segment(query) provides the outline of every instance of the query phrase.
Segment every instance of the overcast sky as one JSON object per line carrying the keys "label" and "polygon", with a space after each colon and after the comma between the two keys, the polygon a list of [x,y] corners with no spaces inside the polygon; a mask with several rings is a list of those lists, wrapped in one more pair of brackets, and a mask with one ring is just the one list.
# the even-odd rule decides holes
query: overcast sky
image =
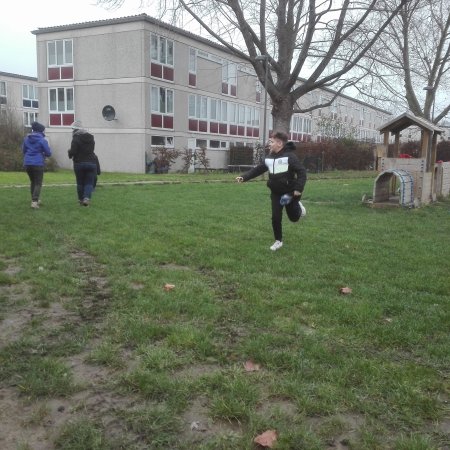
{"label": "overcast sky", "polygon": [[124,6],[114,11],[109,11],[95,5],[97,0],[13,0],[2,6],[0,17],[0,71],[16,74],[37,77],[36,52],[36,36],[30,32],[39,28],[64,25],[82,22],[115,18],[146,13],[154,16],[150,7],[140,9],[141,0],[126,0]]}

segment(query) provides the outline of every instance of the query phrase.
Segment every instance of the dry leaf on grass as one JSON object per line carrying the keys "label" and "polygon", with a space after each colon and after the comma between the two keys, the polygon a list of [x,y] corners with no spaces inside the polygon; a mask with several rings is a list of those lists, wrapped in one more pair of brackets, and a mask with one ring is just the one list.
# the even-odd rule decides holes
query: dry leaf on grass
{"label": "dry leaf on grass", "polygon": [[277,439],[277,434],[276,430],[268,430],[263,433],[259,435],[254,439],[254,443],[258,444],[263,447],[272,448]]}
{"label": "dry leaf on grass", "polygon": [[340,293],[346,295],[346,294],[350,294],[352,293],[352,289],[348,287],[343,287],[341,288],[340,289]]}
{"label": "dry leaf on grass", "polygon": [[174,284],[170,284],[166,283],[164,286],[164,290],[167,291],[173,290],[175,287],[175,285]]}
{"label": "dry leaf on grass", "polygon": [[199,421],[195,421],[191,423],[190,427],[191,431],[197,431],[202,432],[207,431],[208,428],[203,424]]}
{"label": "dry leaf on grass", "polygon": [[257,364],[250,360],[249,360],[244,363],[244,365],[245,371],[248,372],[259,371],[260,369],[260,364]]}

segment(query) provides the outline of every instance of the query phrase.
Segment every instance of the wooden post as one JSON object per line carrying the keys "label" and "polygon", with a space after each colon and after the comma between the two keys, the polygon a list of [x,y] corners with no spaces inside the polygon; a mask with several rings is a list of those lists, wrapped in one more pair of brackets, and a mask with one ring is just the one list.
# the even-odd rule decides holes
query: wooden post
{"label": "wooden post", "polygon": [[395,134],[394,152],[393,157],[396,158],[397,158],[399,154],[400,138],[400,132],[398,132],[396,133]]}

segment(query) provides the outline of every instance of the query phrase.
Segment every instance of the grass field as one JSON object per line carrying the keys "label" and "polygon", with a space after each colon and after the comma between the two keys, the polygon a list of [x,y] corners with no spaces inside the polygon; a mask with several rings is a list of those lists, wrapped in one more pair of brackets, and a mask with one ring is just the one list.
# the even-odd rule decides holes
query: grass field
{"label": "grass field", "polygon": [[[29,188],[25,173],[0,173],[0,424],[1,450],[50,449],[157,449],[242,450],[258,448],[253,438],[267,430],[277,430],[276,449],[295,450],[369,449],[418,450],[448,449],[450,426],[449,397],[450,201],[444,200],[420,209],[372,209],[360,203],[363,194],[372,192],[375,174],[341,173],[311,175],[305,190],[306,219],[294,224],[284,219],[284,248],[274,253],[268,249],[273,242],[268,191],[263,180],[242,184],[233,183],[234,174],[138,176],[119,174],[102,174],[89,209],[78,205],[72,172],[45,173],[41,210],[31,210]],[[346,296],[339,292],[343,286],[353,290]]]}

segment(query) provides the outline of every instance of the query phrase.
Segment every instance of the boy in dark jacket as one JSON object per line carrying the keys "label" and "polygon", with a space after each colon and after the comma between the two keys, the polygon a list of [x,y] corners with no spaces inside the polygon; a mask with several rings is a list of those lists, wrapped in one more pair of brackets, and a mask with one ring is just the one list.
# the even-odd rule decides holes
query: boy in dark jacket
{"label": "boy in dark jacket", "polygon": [[288,217],[292,222],[296,222],[302,217],[306,216],[306,211],[300,200],[303,192],[307,177],[305,168],[293,152],[295,146],[292,142],[288,142],[288,137],[286,133],[282,132],[274,132],[269,142],[270,153],[265,159],[263,163],[251,169],[242,175],[236,178],[236,182],[245,182],[262,174],[267,171],[269,172],[269,178],[267,185],[271,191],[272,217],[272,225],[275,241],[270,248],[273,252],[279,249],[283,246],[282,235],[282,215],[283,207],[285,207]]}
{"label": "boy in dark jacket", "polygon": [[40,199],[39,199],[43,181],[45,158],[51,156],[51,150],[44,134],[45,126],[37,122],[33,122],[31,125],[32,132],[26,136],[23,142],[22,147],[24,158],[24,166],[30,180],[31,200],[32,198],[31,207],[34,209],[38,209],[40,205]]}

